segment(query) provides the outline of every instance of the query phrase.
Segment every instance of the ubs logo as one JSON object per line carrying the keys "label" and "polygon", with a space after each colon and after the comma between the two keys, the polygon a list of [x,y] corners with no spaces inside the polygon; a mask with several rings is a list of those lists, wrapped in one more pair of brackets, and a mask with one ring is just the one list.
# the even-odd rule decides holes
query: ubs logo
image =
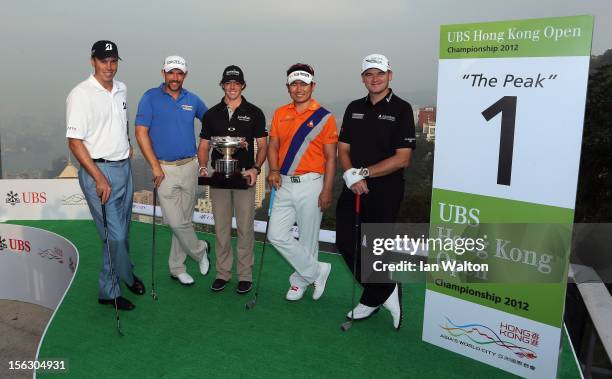
{"label": "ubs logo", "polygon": [[17,205],[15,204],[20,203],[20,200],[18,194],[12,191],[12,190],[8,193],[7,194],[6,203],[11,205],[12,206]]}
{"label": "ubs logo", "polygon": [[29,204],[45,204],[47,201],[47,196],[45,192],[26,192],[18,193],[11,190],[6,196],[5,203],[9,204],[13,206],[20,203]]}
{"label": "ubs logo", "polygon": [[9,238],[8,245],[6,239],[0,236],[0,251],[5,250],[12,250],[16,252],[25,252],[29,253],[31,249],[31,245],[30,241],[24,240],[19,239]]}

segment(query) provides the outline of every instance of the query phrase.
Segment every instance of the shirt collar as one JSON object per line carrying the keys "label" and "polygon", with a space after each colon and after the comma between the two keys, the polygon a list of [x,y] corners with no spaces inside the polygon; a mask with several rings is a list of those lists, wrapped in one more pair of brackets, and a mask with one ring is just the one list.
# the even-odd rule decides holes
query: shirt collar
{"label": "shirt collar", "polygon": [[[384,100],[388,103],[390,102],[393,96],[393,91],[390,87],[389,89],[389,93],[385,98],[378,102],[380,103]],[[364,102],[365,102],[372,106],[376,106],[378,103],[377,104],[373,104],[371,103],[369,94],[364,97]]]}
{"label": "shirt collar", "polygon": [[[176,99],[177,101],[181,99],[188,94],[188,92],[185,88],[181,88],[181,90],[177,99]],[[172,96],[165,91],[165,83],[161,83],[161,84],[159,87],[159,88],[162,93],[163,94],[172,97]]]}
{"label": "shirt collar", "polygon": [[[240,108],[247,102],[245,97],[242,94],[241,97],[241,102],[239,106],[235,109],[233,110],[236,111],[236,109]],[[225,103],[225,97],[222,97],[220,103],[222,105],[226,108],[228,107],[227,103]]]}
{"label": "shirt collar", "polygon": [[[309,105],[308,110],[313,111],[314,111],[320,108],[321,106],[315,98],[311,98],[310,100],[310,104]],[[295,105],[293,101],[289,104],[289,108],[294,109],[295,109]]]}
{"label": "shirt collar", "polygon": [[[97,91],[101,91],[108,92],[108,90],[102,86],[99,82],[94,76],[95,75],[91,74],[90,75],[88,79],[91,85],[95,86],[94,87]],[[110,93],[113,94],[119,91],[120,89],[118,83],[114,78],[113,80],[113,87]]]}

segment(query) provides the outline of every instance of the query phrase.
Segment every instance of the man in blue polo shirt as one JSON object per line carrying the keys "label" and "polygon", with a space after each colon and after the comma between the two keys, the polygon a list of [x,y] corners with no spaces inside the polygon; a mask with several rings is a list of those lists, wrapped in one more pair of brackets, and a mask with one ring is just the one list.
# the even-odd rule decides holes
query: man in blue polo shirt
{"label": "man in blue polo shirt", "polygon": [[170,56],[165,59],[162,71],[164,83],[145,92],[139,103],[135,124],[137,141],[152,170],[154,184],[158,189],[159,199],[165,221],[170,227],[173,233],[169,259],[170,275],[184,285],[194,284],[193,278],[186,272],[185,261],[188,254],[199,263],[201,274],[206,275],[209,269],[208,252],[208,243],[197,239],[192,222],[199,165],[196,156],[196,145],[194,129],[194,119],[202,120],[207,107],[198,96],[181,87],[187,75],[187,64],[181,56]]}

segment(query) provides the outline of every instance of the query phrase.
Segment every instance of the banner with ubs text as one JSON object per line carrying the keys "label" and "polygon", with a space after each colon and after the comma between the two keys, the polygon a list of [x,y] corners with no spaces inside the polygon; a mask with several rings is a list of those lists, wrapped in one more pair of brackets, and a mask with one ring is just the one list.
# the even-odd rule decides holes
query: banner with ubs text
{"label": "banner with ubs text", "polygon": [[[484,248],[466,252],[429,248],[428,263],[434,267],[442,262],[455,261],[454,270],[430,270],[427,280],[423,332],[423,340],[523,377],[532,378],[555,378],[557,371],[582,134],[593,24],[591,15],[441,26],[435,153],[430,233],[431,237],[460,240],[468,237],[484,241]],[[470,271],[470,265],[486,269]]]}

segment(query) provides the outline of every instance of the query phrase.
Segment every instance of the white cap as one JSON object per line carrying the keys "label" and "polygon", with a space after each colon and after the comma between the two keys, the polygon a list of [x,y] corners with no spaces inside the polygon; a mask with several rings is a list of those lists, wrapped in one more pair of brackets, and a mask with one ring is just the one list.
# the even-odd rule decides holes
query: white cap
{"label": "white cap", "polygon": [[362,73],[367,70],[371,68],[375,68],[385,72],[389,71],[390,67],[388,59],[384,55],[380,54],[370,54],[363,59],[362,64]]}
{"label": "white cap", "polygon": [[290,73],[287,77],[287,84],[290,84],[298,80],[302,81],[307,84],[309,84],[314,81],[314,76],[306,71],[298,70],[299,71],[294,71]]}
{"label": "white cap", "polygon": [[185,59],[179,56],[169,56],[165,58],[163,68],[165,72],[169,72],[173,69],[178,69],[185,73],[187,72],[187,67]]}

